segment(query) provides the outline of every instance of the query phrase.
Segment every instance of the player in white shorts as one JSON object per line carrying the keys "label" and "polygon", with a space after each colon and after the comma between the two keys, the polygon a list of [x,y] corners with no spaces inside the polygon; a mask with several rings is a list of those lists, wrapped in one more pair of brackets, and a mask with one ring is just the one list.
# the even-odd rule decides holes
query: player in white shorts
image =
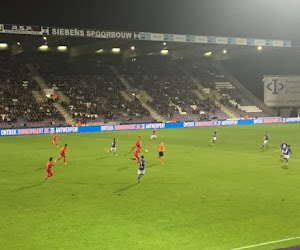
{"label": "player in white shorts", "polygon": [[287,146],[287,144],[285,140],[284,139],[280,146],[281,152],[280,156],[281,158],[284,154],[284,152]]}
{"label": "player in white shorts", "polygon": [[156,141],[156,129],[154,129],[151,136],[150,141],[154,141],[152,140]]}
{"label": "player in white shorts", "polygon": [[140,183],[140,177],[143,175],[145,175],[145,163],[144,156],[141,156],[141,160],[139,161],[138,176],[138,183]]}
{"label": "player in white shorts", "polygon": [[268,146],[269,136],[267,132],[265,132],[264,137],[264,142],[261,148],[262,150],[264,147],[265,145],[268,149]]}
{"label": "player in white shorts", "polygon": [[217,129],[215,129],[213,135],[212,145],[213,144],[214,144],[217,138],[216,136],[217,134]]}
{"label": "player in white shorts", "polygon": [[108,152],[114,152],[114,155],[117,156],[116,145],[116,139],[114,138],[112,142],[111,149],[109,150],[106,151]]}
{"label": "player in white shorts", "polygon": [[283,153],[285,162],[285,165],[287,165],[290,157],[289,153],[290,154],[291,153],[292,155],[292,152],[290,146],[291,145],[287,145],[287,146],[284,151]]}

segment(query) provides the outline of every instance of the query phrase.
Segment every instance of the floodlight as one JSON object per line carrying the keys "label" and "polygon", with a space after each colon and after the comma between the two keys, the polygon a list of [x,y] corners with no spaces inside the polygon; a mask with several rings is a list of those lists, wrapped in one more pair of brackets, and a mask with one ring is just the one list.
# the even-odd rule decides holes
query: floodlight
{"label": "floodlight", "polygon": [[41,45],[39,48],[39,50],[44,51],[48,50],[48,45]]}
{"label": "floodlight", "polygon": [[131,46],[131,50],[135,50],[135,47],[133,46]]}
{"label": "floodlight", "polygon": [[112,48],[112,53],[120,53],[120,48]]}
{"label": "floodlight", "polygon": [[258,50],[262,50],[262,46],[258,46],[257,48]]}
{"label": "floodlight", "polygon": [[207,57],[211,56],[212,52],[207,52],[203,55]]}
{"label": "floodlight", "polygon": [[0,43],[0,49],[5,49],[9,46],[8,45],[7,43]]}
{"label": "floodlight", "polygon": [[226,48],[225,50],[224,48],[223,53],[226,54],[227,52]]}
{"label": "floodlight", "polygon": [[57,47],[58,51],[61,51],[62,52],[67,50],[67,46],[63,45],[61,45]]}
{"label": "floodlight", "polygon": [[165,49],[161,50],[161,52],[162,55],[167,55],[169,51],[167,50],[169,49]]}

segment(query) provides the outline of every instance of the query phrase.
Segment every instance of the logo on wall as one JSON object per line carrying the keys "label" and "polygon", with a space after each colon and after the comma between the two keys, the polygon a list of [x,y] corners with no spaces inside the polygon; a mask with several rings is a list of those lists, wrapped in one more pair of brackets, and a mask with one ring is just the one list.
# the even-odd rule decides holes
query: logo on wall
{"label": "logo on wall", "polygon": [[41,27],[41,33],[44,35],[49,35],[49,27]]}
{"label": "logo on wall", "polygon": [[279,91],[283,90],[284,87],[282,83],[278,81],[280,80],[276,79],[272,79],[272,82],[268,84],[267,85],[267,89],[273,92],[271,93],[274,94],[278,94]]}

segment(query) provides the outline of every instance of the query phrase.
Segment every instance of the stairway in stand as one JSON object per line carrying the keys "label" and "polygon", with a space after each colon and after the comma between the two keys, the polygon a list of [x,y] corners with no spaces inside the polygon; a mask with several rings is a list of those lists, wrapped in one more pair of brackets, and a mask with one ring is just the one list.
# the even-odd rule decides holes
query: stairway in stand
{"label": "stairway in stand", "polygon": [[[44,89],[48,89],[49,88],[44,79],[40,74],[39,72],[35,67],[35,66],[31,64],[26,65],[31,74],[33,78],[39,85],[41,89],[41,92],[37,91],[32,91],[33,96],[34,96],[38,103],[39,102],[43,102],[45,101],[44,97],[45,98],[43,94],[42,94]],[[60,103],[63,102],[69,103],[70,101],[71,100],[60,91],[57,91],[58,97],[58,102],[55,102],[53,105],[61,114],[64,118],[68,125],[76,125],[76,122],[68,112],[64,109]]]}
{"label": "stairway in stand", "polygon": [[[159,122],[165,122],[166,120],[160,115],[151,107],[146,103],[149,99],[149,101],[153,100],[148,94],[146,91],[141,91],[136,97],[144,108],[148,110],[152,118]],[[125,92],[128,97],[129,99],[132,92],[132,88],[128,82],[124,77],[120,75],[116,68],[114,66],[110,66],[110,67],[112,71],[120,80],[124,86],[125,86],[126,90]],[[124,96],[124,97],[126,101],[125,95],[123,92]]]}

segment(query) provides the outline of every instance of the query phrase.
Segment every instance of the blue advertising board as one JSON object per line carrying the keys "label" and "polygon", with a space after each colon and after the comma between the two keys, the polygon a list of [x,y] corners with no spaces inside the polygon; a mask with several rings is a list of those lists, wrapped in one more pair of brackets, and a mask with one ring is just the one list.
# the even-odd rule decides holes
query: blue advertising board
{"label": "blue advertising board", "polygon": [[270,117],[266,118],[233,120],[223,120],[201,121],[175,122],[153,123],[124,124],[106,125],[86,126],[58,127],[53,127],[31,128],[22,128],[0,129],[0,136],[6,136],[29,135],[49,134],[58,133],[72,133],[93,132],[116,131],[148,129],[180,128],[195,127],[218,126],[246,125],[257,124],[285,123],[291,123],[300,122],[300,118],[298,117],[280,118],[282,117]]}

